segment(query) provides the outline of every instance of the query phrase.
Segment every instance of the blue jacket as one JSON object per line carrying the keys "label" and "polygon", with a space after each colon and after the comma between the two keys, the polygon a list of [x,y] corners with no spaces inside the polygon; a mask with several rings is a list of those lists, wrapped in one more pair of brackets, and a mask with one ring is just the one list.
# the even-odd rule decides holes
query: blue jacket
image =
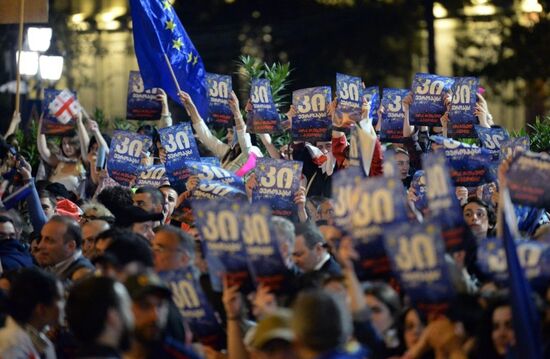
{"label": "blue jacket", "polygon": [[0,241],[0,258],[3,270],[8,271],[17,269],[25,267],[33,267],[33,261],[31,256],[27,249],[17,240],[9,240],[4,240]]}

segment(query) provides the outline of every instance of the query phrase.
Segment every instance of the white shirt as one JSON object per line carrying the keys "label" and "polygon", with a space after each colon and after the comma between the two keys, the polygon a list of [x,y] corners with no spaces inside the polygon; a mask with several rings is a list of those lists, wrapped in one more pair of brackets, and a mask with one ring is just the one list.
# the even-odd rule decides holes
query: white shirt
{"label": "white shirt", "polygon": [[326,251],[321,261],[315,266],[314,270],[316,271],[320,270],[325,263],[330,260],[330,254],[327,252]]}
{"label": "white shirt", "polygon": [[[19,359],[40,359],[40,356],[31,339],[30,335],[12,318],[8,317],[6,320],[6,324],[0,331],[0,358]],[[41,335],[41,340],[43,343],[45,348],[44,353],[46,359],[56,359],[56,356],[53,344],[47,339],[45,335]]]}

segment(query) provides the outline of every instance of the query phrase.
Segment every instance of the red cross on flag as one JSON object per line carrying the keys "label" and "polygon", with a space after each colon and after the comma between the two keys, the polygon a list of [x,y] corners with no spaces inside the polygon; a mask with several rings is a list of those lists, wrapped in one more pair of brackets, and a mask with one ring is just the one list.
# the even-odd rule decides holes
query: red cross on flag
{"label": "red cross on flag", "polygon": [[49,105],[48,107],[51,114],[56,117],[59,122],[63,124],[66,124],[73,118],[82,110],[80,105],[72,93],[68,90],[61,91]]}

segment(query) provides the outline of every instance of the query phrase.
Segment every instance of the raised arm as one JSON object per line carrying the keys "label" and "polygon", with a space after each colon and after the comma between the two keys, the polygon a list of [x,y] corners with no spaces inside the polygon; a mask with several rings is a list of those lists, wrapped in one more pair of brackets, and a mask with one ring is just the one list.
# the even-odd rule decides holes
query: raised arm
{"label": "raised arm", "polygon": [[84,163],[87,163],[87,154],[90,141],[89,135],[84,125],[82,117],[85,116],[87,120],[91,120],[89,116],[83,107],[82,110],[77,114],[76,119],[76,123],[78,135],[80,143],[81,151],[81,157]]}
{"label": "raised arm", "polygon": [[9,127],[7,131],[4,136],[6,138],[11,135],[15,133],[21,121],[21,115],[19,112],[15,111],[13,114]]}
{"label": "raised arm", "polygon": [[252,146],[250,134],[246,132],[246,125],[239,107],[239,100],[233,90],[230,97],[229,104],[235,121],[236,133],[239,144],[241,148],[242,153],[248,154]]}
{"label": "raised arm", "polygon": [[272,142],[271,136],[266,133],[262,133],[264,134],[257,134],[267,151],[270,157],[276,159],[280,159],[281,157],[280,153],[276,147]]}
{"label": "raised arm", "polygon": [[161,117],[159,123],[158,127],[163,128],[172,126],[173,123],[170,111],[169,110],[167,96],[164,90],[160,89],[159,88],[159,92],[157,95],[157,99],[162,105]]}
{"label": "raised arm", "polygon": [[53,155],[47,145],[46,135],[42,134],[43,118],[43,114],[40,118],[39,123],[37,137],[37,148],[40,155],[43,161],[44,161],[49,165],[53,167],[57,166],[59,161],[57,157]]}
{"label": "raised arm", "polygon": [[410,125],[409,118],[409,111],[410,105],[412,102],[412,92],[409,92],[406,97],[402,100],[402,104],[404,112],[403,133],[403,137],[411,137],[415,130],[414,126]]}

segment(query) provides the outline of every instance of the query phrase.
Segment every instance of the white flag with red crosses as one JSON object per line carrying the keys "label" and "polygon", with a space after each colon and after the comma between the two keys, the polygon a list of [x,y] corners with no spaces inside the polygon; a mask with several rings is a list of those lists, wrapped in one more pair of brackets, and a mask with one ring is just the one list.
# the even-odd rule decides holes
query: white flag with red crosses
{"label": "white flag with red crosses", "polygon": [[68,90],[62,90],[56,97],[49,105],[48,107],[51,114],[56,117],[59,122],[63,124],[66,124],[77,115],[81,111],[81,107],[75,96]]}

